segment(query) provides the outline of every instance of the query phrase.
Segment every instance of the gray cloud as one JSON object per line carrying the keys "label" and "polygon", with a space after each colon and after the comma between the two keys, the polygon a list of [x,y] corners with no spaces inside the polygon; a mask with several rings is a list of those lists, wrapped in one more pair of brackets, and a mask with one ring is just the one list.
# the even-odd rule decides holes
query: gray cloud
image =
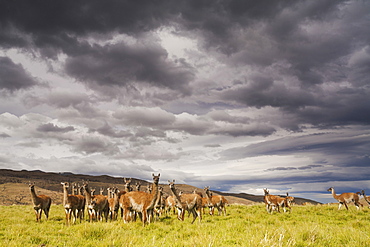
{"label": "gray cloud", "polygon": [[[84,1],[37,2],[13,0],[0,3],[0,91],[5,97],[0,98],[0,145],[4,154],[0,161],[2,166],[51,170],[56,169],[99,174],[121,175],[127,173],[144,177],[146,173],[159,170],[166,176],[190,183],[206,185],[225,190],[243,190],[268,184],[282,190],[288,189],[305,191],[312,185],[312,191],[319,191],[333,181],[343,181],[340,188],[353,188],[359,179],[364,185],[369,174],[362,172],[369,164],[369,139],[368,135],[370,96],[369,81],[370,75],[369,20],[370,2],[365,1],[303,0],[271,1],[206,0],[154,1]],[[51,156],[40,158],[39,152],[43,150]],[[350,171],[354,178],[346,176]],[[205,170],[213,173],[204,175]]]}
{"label": "gray cloud", "polygon": [[206,144],[208,145],[204,145],[204,147],[213,148],[217,148],[222,146],[219,144]]}
{"label": "gray cloud", "polygon": [[158,108],[151,109],[139,108],[133,108],[135,109],[124,110],[115,112],[112,116],[126,124],[137,126],[152,126],[150,127],[157,126],[169,125],[174,124],[175,118],[172,114],[162,110]]}
{"label": "gray cloud", "polygon": [[33,148],[39,148],[41,147],[40,142],[23,142],[18,144],[17,145],[19,146]]}
{"label": "gray cloud", "polygon": [[272,81],[267,87],[262,86],[262,83],[257,81],[252,85],[242,86],[236,87],[232,89],[226,90],[221,94],[221,98],[227,100],[231,100],[242,103],[248,106],[255,107],[259,108],[269,106],[286,109],[297,108],[308,106],[316,105],[315,99],[312,93],[306,92],[299,89],[289,88],[286,86],[277,82],[275,85]]}
{"label": "gray cloud", "polygon": [[278,171],[295,170],[304,170],[311,169],[319,167],[322,167],[322,165],[306,165],[308,166],[294,167],[281,167],[271,168],[264,170],[269,172],[272,171]]}
{"label": "gray cloud", "polygon": [[0,133],[0,138],[6,138],[11,137],[11,136],[5,133]]}
{"label": "gray cloud", "polygon": [[173,62],[167,59],[167,53],[163,48],[153,45],[130,45],[119,44],[102,47],[94,46],[87,53],[71,57],[66,62],[66,70],[68,74],[81,80],[88,83],[95,83],[107,86],[111,85],[121,86],[134,85],[133,82],[143,82],[160,87],[164,87],[180,91],[185,94],[190,94],[188,84],[194,77],[191,67],[181,60]]}
{"label": "gray cloud", "polygon": [[243,117],[231,115],[225,111],[213,111],[208,114],[207,115],[212,119],[216,121],[221,121],[231,123],[240,123],[245,124],[250,123],[251,119],[247,117]]}
{"label": "gray cloud", "polygon": [[72,131],[73,131],[76,129],[72,126],[64,127],[60,127],[51,123],[46,123],[48,124],[43,124],[36,128],[38,129],[35,130],[42,132],[55,132],[64,133]]}
{"label": "gray cloud", "polygon": [[21,64],[15,64],[10,58],[6,57],[0,57],[0,90],[4,90],[9,92],[13,92],[21,89],[25,89],[29,88],[38,84],[37,80],[30,75],[26,71]]}
{"label": "gray cloud", "polygon": [[339,133],[324,133],[312,135],[303,135],[298,137],[278,139],[271,141],[267,141],[257,144],[252,144],[246,147],[230,149],[222,152],[224,158],[231,159],[238,159],[248,157],[256,157],[268,155],[280,156],[289,155],[298,155],[307,157],[311,159],[314,164],[297,168],[293,167],[281,167],[268,169],[269,171],[276,170],[300,170],[308,168],[314,168],[321,167],[323,164],[338,167],[361,167],[368,166],[369,158],[364,149],[369,148],[369,136],[356,134],[356,130],[352,135],[350,130],[347,134]]}
{"label": "gray cloud", "polygon": [[74,152],[82,153],[86,155],[94,154],[97,153],[101,153],[105,155],[115,155],[120,153],[120,149],[119,148],[116,144],[100,138],[90,137],[81,137],[83,138],[76,140],[73,144],[72,142]]}
{"label": "gray cloud", "polygon": [[102,135],[117,138],[129,137],[132,136],[132,133],[128,131],[118,130],[116,130],[107,123],[105,123],[105,125],[100,127],[96,129],[90,129],[90,132],[97,132],[101,134]]}
{"label": "gray cloud", "polygon": [[267,124],[261,123],[257,123],[259,124],[247,125],[234,125],[223,127],[216,128],[208,132],[212,134],[223,135],[229,135],[234,137],[243,136],[268,136],[274,133],[277,130],[272,126]]}
{"label": "gray cloud", "polygon": [[[49,47],[61,46],[67,44],[60,41],[60,37],[70,38],[76,35],[86,35],[90,33],[109,33],[115,30],[130,33],[143,32],[159,27],[164,19],[170,15],[167,4],[170,8],[171,4],[167,1],[161,1],[154,3],[150,1],[132,2],[127,3],[125,2],[113,1],[108,4],[97,1],[90,1],[88,5],[80,1],[65,1],[53,4],[45,2],[41,6],[34,3],[29,3],[21,1],[14,1],[5,4],[0,12],[1,18],[0,20],[8,32],[2,35],[3,45],[7,40],[12,46],[15,44],[22,45],[31,43],[25,38],[20,37],[19,33],[33,33],[34,43],[42,48]],[[15,29],[19,32],[10,32]],[[171,5],[176,7],[176,4]]]}

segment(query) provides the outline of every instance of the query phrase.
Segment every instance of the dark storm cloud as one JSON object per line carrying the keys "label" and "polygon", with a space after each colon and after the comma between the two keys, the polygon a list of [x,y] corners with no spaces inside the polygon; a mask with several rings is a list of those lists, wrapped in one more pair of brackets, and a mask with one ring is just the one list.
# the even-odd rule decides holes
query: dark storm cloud
{"label": "dark storm cloud", "polygon": [[[37,49],[46,56],[55,58],[58,53],[62,52],[68,55],[66,70],[70,75],[86,82],[101,85],[110,85],[127,86],[132,81],[144,82],[157,86],[177,90],[186,95],[192,92],[188,84],[194,77],[193,69],[185,62],[181,60],[174,62],[166,60],[166,52],[158,46],[130,46],[126,44],[99,46],[90,46],[84,39],[89,36],[97,38],[109,36],[115,33],[123,33],[140,38],[139,34],[166,26],[176,26],[179,33],[187,34],[181,31],[189,31],[201,38],[205,49],[215,50],[229,55],[229,61],[234,65],[270,66],[277,61],[284,61],[288,66],[287,71],[298,78],[300,83],[305,87],[321,84],[326,81],[351,79],[350,83],[365,85],[370,72],[366,70],[369,59],[367,55],[369,18],[365,18],[370,8],[370,3],[363,1],[258,1],[244,1],[226,0],[216,2],[205,0],[201,1],[155,1],[135,1],[131,2],[111,1],[105,3],[90,0],[88,4],[82,1],[65,1],[57,3],[42,2],[38,4],[21,1],[12,1],[5,3],[0,13],[0,22],[4,30],[1,43],[3,47],[28,45]],[[269,105],[276,107],[304,106],[311,105],[311,94],[303,90],[293,90],[287,87],[274,85],[270,92],[262,92],[242,101],[249,106],[263,107]],[[349,66],[346,60],[352,55],[363,51],[362,59],[353,58]],[[329,68],[332,72],[326,73]]]}
{"label": "dark storm cloud", "polygon": [[226,100],[239,102],[249,106],[260,108],[267,106],[286,109],[297,108],[313,105],[315,101],[314,96],[312,93],[295,88],[291,88],[288,86],[280,84],[274,84],[272,82],[265,86],[263,86],[263,82],[255,81],[248,85],[242,86],[238,86],[232,89],[229,89],[222,92],[221,97]]}
{"label": "dark storm cloud", "polygon": [[[64,34],[72,36],[77,35],[86,35],[90,33],[109,33],[113,31],[118,31],[133,34],[140,32],[144,32],[160,26],[167,16],[171,14],[166,6],[171,4],[171,2],[165,1],[148,1],[144,0],[124,2],[126,1],[91,1],[87,2],[83,1],[68,0],[59,2],[40,1],[34,2],[18,0],[1,3],[0,14],[0,23],[7,32],[1,36],[3,46],[16,44],[21,45],[26,43],[39,45],[41,47],[52,46],[56,43],[54,38]],[[31,42],[21,35],[23,33],[28,34],[32,34]]]}
{"label": "dark storm cloud", "polygon": [[37,131],[44,132],[53,132],[64,133],[72,131],[73,131],[76,129],[72,126],[64,127],[60,127],[51,123],[47,123],[49,124],[44,124],[37,127]]}
{"label": "dark storm cloud", "polygon": [[[29,3],[25,1],[8,1],[1,4],[0,13],[0,24],[3,31],[0,35],[0,45],[4,48],[27,48],[30,53],[39,51],[41,55],[55,60],[58,54],[66,54],[65,72],[96,90],[104,90],[98,86],[135,88],[137,83],[177,91],[184,96],[192,94],[196,88],[191,84],[196,78],[196,70],[183,59],[170,60],[166,51],[147,32],[171,25],[178,35],[188,35],[197,40],[200,47],[214,55],[213,51],[228,55],[219,61],[227,65],[259,71],[240,84],[235,84],[218,93],[220,101],[226,105],[230,102],[261,109],[267,106],[290,113],[292,120],[280,127],[298,130],[298,125],[307,123],[322,126],[353,124],[370,124],[370,114],[362,114],[370,105],[368,82],[370,77],[369,63],[370,59],[369,34],[366,29],[370,24],[368,16],[370,3],[365,1],[245,1],[227,0],[217,1],[203,0],[198,1],[135,1],[131,2],[111,1],[104,3],[97,1],[66,1],[55,3],[43,1]],[[4,89],[11,91],[29,87],[36,84],[35,80],[26,75],[23,68],[2,57],[2,64],[7,68],[0,85]],[[140,41],[135,44],[120,41],[113,44],[88,43],[89,38],[97,41],[111,38],[116,34],[124,34]],[[94,111],[88,103],[75,102],[78,97],[70,101],[61,99],[53,104],[59,107],[72,106],[81,112]],[[189,112],[204,112],[220,102],[213,102],[206,106],[199,100],[198,110],[184,109]],[[167,94],[151,94],[162,102],[174,100],[178,94],[166,98],[162,96]],[[234,123],[240,120],[228,118]],[[240,79],[230,77],[231,81]]]}
{"label": "dark storm cloud", "polygon": [[[369,90],[368,86],[370,77],[369,62],[369,34],[366,30],[370,23],[368,16],[370,3],[362,1],[294,1],[283,6],[282,2],[276,3],[275,10],[272,14],[267,10],[266,14],[256,15],[252,23],[248,11],[242,8],[238,10],[247,14],[243,17],[231,11],[231,8],[224,7],[223,20],[233,20],[230,24],[226,21],[224,27],[225,32],[210,32],[213,36],[221,35],[213,39],[210,47],[222,47],[221,39],[225,47],[230,45],[234,47],[227,58],[234,65],[254,65],[254,69],[263,71],[264,77],[251,77],[241,85],[235,85],[225,89],[219,94],[221,99],[241,103],[245,105],[260,108],[268,106],[283,110],[295,115],[297,123],[308,123],[316,125],[341,125],[350,123],[369,124],[368,114],[362,114],[369,105]],[[233,32],[233,27],[239,26],[240,32]],[[271,70],[263,70],[261,66],[271,66]],[[349,84],[344,86],[339,83]]]}
{"label": "dark storm cloud", "polygon": [[11,136],[5,133],[0,133],[0,138],[7,138],[11,137]]}
{"label": "dark storm cloud", "polygon": [[[300,129],[291,124],[312,124],[323,128],[333,126],[339,126],[349,124],[370,124],[370,114],[363,114],[370,106],[370,91],[367,86],[357,87],[352,87],[346,83],[340,85],[333,83],[321,87],[303,88],[293,82],[288,84],[280,81],[275,81],[266,77],[264,80],[253,78],[241,84],[234,84],[232,88],[227,88],[216,93],[222,100],[232,101],[252,107],[261,108],[269,106],[278,109],[291,118],[291,122],[280,123],[282,127],[290,129]],[[366,58],[363,61],[365,64]]]}
{"label": "dark storm cloud", "polygon": [[319,167],[322,167],[322,165],[306,165],[308,166],[294,167],[278,167],[266,169],[265,171],[277,171],[294,170],[306,170]]}
{"label": "dark storm cloud", "polygon": [[269,155],[275,155],[279,156],[290,155],[304,155],[311,158],[316,163],[313,167],[318,167],[324,164],[329,165],[333,165],[339,167],[361,167],[368,166],[370,159],[368,155],[364,155],[370,147],[370,136],[361,134],[359,135],[353,134],[349,133],[326,133],[289,138],[289,137],[264,142],[256,144],[252,144],[243,148],[237,148],[225,150],[222,154],[229,159],[238,159],[248,157],[255,157]]}
{"label": "dark storm cloud", "polygon": [[66,62],[66,70],[68,74],[82,81],[89,83],[95,83],[99,85],[112,86],[120,86],[133,85],[132,82],[145,82],[155,86],[168,88],[181,91],[185,94],[189,94],[190,90],[187,84],[193,79],[193,69],[182,60],[172,62],[167,59],[167,52],[162,48],[157,45],[133,45],[129,46],[121,43],[116,45],[109,45],[102,47],[98,46],[94,46],[86,53],[71,57]]}
{"label": "dark storm cloud", "polygon": [[4,90],[8,92],[13,92],[22,89],[26,89],[31,87],[37,85],[37,81],[30,75],[26,71],[21,64],[15,64],[10,58],[6,57],[0,57],[0,91]]}
{"label": "dark storm cloud", "polygon": [[268,136],[275,132],[276,130],[274,127],[268,124],[260,123],[252,125],[238,125],[226,127],[221,127],[213,129],[208,132],[210,134],[225,135],[234,136],[232,137],[245,136]]}
{"label": "dark storm cloud", "polygon": [[293,113],[299,118],[302,123],[309,123],[324,128],[332,126],[340,126],[350,124],[362,124],[366,125],[370,124],[370,115],[363,112],[367,112],[370,106],[370,100],[369,96],[370,92],[367,87],[356,89],[346,88],[342,90],[338,90],[335,94],[327,95],[322,95],[323,99],[318,99],[323,103],[317,106],[301,108]]}
{"label": "dark storm cloud", "polygon": [[0,44],[5,48],[12,46],[25,47],[39,51],[41,55],[56,59],[59,52],[69,55],[66,64],[66,73],[87,83],[93,83],[110,86],[114,85],[125,86],[131,82],[145,82],[156,86],[169,88],[173,90],[178,90],[185,95],[190,93],[190,89],[187,84],[193,79],[193,70],[185,61],[180,59],[174,62],[168,61],[166,51],[158,46],[128,46],[123,44],[100,47],[96,46],[92,47],[82,39],[91,35],[97,38],[109,36],[114,32],[123,33],[134,36],[140,33],[155,29],[168,22],[171,11],[168,11],[167,5],[173,5],[167,1],[160,1],[155,3],[151,1],[138,1],[126,3],[118,1],[110,1],[106,3],[92,1],[87,4],[82,1],[68,1],[52,4],[46,1],[40,6],[34,3],[27,3],[23,1],[7,2],[0,12],[0,23],[6,31],[3,35]]}
{"label": "dark storm cloud", "polygon": [[[239,64],[244,63],[252,65],[270,65],[277,61],[286,61],[290,65],[289,72],[298,77],[302,83],[308,86],[322,83],[324,79],[328,81],[338,79],[338,75],[343,75],[346,64],[342,59],[359,50],[363,50],[369,43],[369,35],[366,30],[369,23],[367,16],[370,6],[369,2],[361,1],[277,1],[267,4],[263,1],[253,4],[246,0],[244,4],[236,1],[230,1],[228,5],[227,0],[210,11],[212,14],[197,22],[205,32],[212,34],[212,42],[217,42],[209,47],[225,47],[220,50],[230,50],[229,46],[234,47],[233,54],[241,53],[237,56]],[[221,15],[224,25],[215,25],[216,29],[204,24],[209,16],[216,16]],[[234,29],[247,31],[247,35],[242,36],[242,32],[234,31]],[[326,73],[327,69],[334,69],[337,73]],[[254,39],[249,39],[250,35],[255,35]],[[206,12],[207,8],[197,10]],[[258,50],[257,56],[252,52]],[[253,43],[253,47],[249,47],[249,43]]]}
{"label": "dark storm cloud", "polygon": [[[198,184],[208,179],[210,186],[225,191],[237,185],[248,185],[274,184],[287,188],[306,183],[326,183],[330,181],[344,181],[350,186],[361,181],[368,181],[369,145],[368,127],[370,123],[370,69],[370,1],[352,0],[288,0],[280,1],[260,0],[191,0],[83,1],[79,0],[53,1],[32,1],[0,1],[0,92],[6,94],[28,90],[24,95],[20,93],[0,107],[1,112],[9,112],[16,115],[2,114],[0,136],[9,155],[0,158],[0,162],[18,168],[35,166],[102,174],[109,172],[116,175],[127,169],[142,177],[165,160],[171,162],[168,166],[176,167],[176,171],[161,167],[169,174],[180,174],[182,179]],[[59,147],[69,148],[74,154],[66,159],[41,159],[17,156],[12,149],[43,148],[51,143],[57,151]],[[202,164],[203,156],[221,157],[214,165],[220,176],[209,174],[201,177],[184,167],[192,163],[187,159],[193,159]],[[244,159],[248,162],[242,169],[243,175],[233,175],[225,179],[223,172],[238,159]],[[247,174],[252,159],[269,164],[251,165],[259,174]],[[38,77],[49,85],[38,91]],[[147,167],[137,167],[138,159],[151,164]],[[191,145],[206,149],[193,152]],[[179,40],[179,44],[168,44],[169,40]],[[130,162],[131,166],[121,163],[120,159]],[[118,163],[110,163],[109,159],[116,159]],[[264,136],[265,141],[254,136]],[[23,136],[32,140],[20,140]],[[320,134],[309,134],[322,130]],[[278,163],[273,163],[276,156]]]}
{"label": "dark storm cloud", "polygon": [[243,41],[236,36],[242,28],[247,28],[251,26],[255,23],[273,19],[276,15],[296,1],[239,1],[220,1],[216,4],[210,0],[205,0],[203,1],[183,1],[181,8],[180,22],[186,29],[194,31],[200,30],[204,40],[203,46],[206,48],[216,48],[217,50],[227,54],[231,54],[240,51],[244,46]]}
{"label": "dark storm cloud", "polygon": [[370,56],[370,46],[367,46],[360,50],[359,50],[353,54],[349,60],[348,64],[349,66],[349,77],[350,81],[355,83],[355,85],[362,86],[367,85],[369,84],[369,80]]}

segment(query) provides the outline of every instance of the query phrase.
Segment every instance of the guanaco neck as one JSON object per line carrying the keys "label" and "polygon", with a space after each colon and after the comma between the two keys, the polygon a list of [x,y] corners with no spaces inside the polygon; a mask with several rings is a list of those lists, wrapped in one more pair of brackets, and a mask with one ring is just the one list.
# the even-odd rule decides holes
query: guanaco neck
{"label": "guanaco neck", "polygon": [[82,186],[78,188],[78,195],[83,195],[84,194],[83,191],[83,187]]}
{"label": "guanaco neck", "polygon": [[181,206],[181,199],[177,192],[176,191],[174,184],[170,184],[170,189],[173,195],[175,202],[178,206]]}
{"label": "guanaco neck", "polygon": [[118,202],[118,189],[116,188],[114,189],[113,190],[113,199],[115,206]]}
{"label": "guanaco neck", "polygon": [[66,183],[61,183],[63,187],[63,205],[66,205],[68,200],[68,194],[67,187]]}
{"label": "guanaco neck", "polygon": [[161,200],[163,192],[163,188],[158,188],[158,193],[157,198],[155,202],[155,205],[159,205],[161,202]]}
{"label": "guanaco neck", "polygon": [[153,189],[151,193],[152,196],[153,194],[152,200],[149,206],[149,208],[153,208],[155,206],[158,196],[158,189],[159,177],[157,178],[153,176],[154,181],[153,182]]}
{"label": "guanaco neck", "polygon": [[76,188],[76,184],[72,184],[72,193],[70,194],[75,195],[77,194],[75,192]]}
{"label": "guanaco neck", "polygon": [[86,203],[90,203],[91,201],[92,195],[91,197],[91,192],[88,186],[89,185],[84,185],[85,193]]}
{"label": "guanaco neck", "polygon": [[334,188],[331,189],[331,190],[333,198],[337,199],[338,197],[335,192]]}
{"label": "guanaco neck", "polygon": [[113,189],[109,188],[107,188],[107,194],[108,192],[107,196],[108,200],[112,198]]}
{"label": "guanaco neck", "polygon": [[36,196],[34,185],[31,185],[30,188],[31,195],[31,199],[34,205],[35,204],[37,203],[37,194]]}
{"label": "guanaco neck", "polygon": [[208,188],[206,188],[205,191],[206,196],[209,203],[211,202],[211,200],[212,196],[211,196]]}

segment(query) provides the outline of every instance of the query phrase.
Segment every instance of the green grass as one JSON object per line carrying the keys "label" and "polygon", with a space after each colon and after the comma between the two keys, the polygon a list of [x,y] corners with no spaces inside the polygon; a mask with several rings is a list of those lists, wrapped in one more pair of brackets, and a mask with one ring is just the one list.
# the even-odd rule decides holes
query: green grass
{"label": "green grass", "polygon": [[141,221],[126,224],[121,220],[113,222],[98,222],[90,223],[86,221],[70,226],[65,225],[64,211],[61,205],[52,205],[49,220],[45,220],[44,215],[41,223],[37,223],[31,206],[0,206],[0,246],[57,246],[80,247],[89,246],[93,247],[136,246],[270,246],[370,246],[370,210],[365,208],[359,211],[351,206],[349,211],[343,209],[338,211],[336,206],[294,206],[292,213],[276,213],[269,215],[262,204],[251,206],[228,206],[228,216],[214,216],[204,215],[203,221],[191,224],[191,218],[186,218],[184,222],[178,221],[174,215],[163,216],[157,221],[143,228]]}

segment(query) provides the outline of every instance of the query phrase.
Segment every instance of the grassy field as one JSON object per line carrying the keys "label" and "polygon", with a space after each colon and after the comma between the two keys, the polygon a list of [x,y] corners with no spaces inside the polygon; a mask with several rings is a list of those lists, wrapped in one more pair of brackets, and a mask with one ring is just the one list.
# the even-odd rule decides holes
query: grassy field
{"label": "grassy field", "polygon": [[139,222],[125,224],[120,220],[113,222],[98,222],[90,223],[86,221],[70,226],[65,225],[64,211],[61,205],[52,205],[49,221],[45,221],[44,214],[42,223],[36,223],[32,206],[0,206],[0,246],[59,246],[78,247],[89,246],[94,247],[127,246],[258,246],[370,246],[370,210],[366,208],[356,212],[355,207],[351,206],[349,211],[343,209],[338,211],[336,206],[294,206],[292,213],[276,213],[269,215],[262,204],[251,206],[240,206],[232,205],[227,208],[228,216],[214,216],[204,215],[203,221],[190,224],[190,218],[186,218],[184,222],[178,221],[174,215],[163,216],[157,221],[145,227]]}

